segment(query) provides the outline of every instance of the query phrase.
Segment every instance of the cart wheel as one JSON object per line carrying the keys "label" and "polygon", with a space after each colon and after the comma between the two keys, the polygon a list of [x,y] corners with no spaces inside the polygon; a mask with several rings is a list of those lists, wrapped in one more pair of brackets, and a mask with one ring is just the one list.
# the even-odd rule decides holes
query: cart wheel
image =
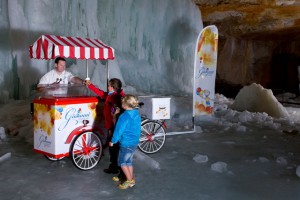
{"label": "cart wheel", "polygon": [[148,154],[154,153],[161,149],[164,144],[165,140],[165,130],[162,124],[156,121],[149,120],[144,123],[141,124],[141,135],[140,137],[138,146],[141,151],[145,153],[150,153]]}
{"label": "cart wheel", "polygon": [[77,136],[72,143],[70,153],[72,160],[76,167],[82,170],[87,170],[91,169],[97,165],[101,158],[103,149],[102,144],[100,137],[96,134],[92,132],[84,132]]}
{"label": "cart wheel", "polygon": [[58,161],[63,159],[65,157],[56,158],[49,156],[45,155],[45,157],[51,161]]}

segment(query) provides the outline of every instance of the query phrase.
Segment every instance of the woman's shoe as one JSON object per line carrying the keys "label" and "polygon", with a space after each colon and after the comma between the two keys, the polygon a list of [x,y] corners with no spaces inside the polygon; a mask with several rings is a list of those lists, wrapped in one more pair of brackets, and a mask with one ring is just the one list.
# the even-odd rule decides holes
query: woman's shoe
{"label": "woman's shoe", "polygon": [[103,170],[105,173],[112,174],[118,174],[119,172],[119,170],[117,169],[108,168]]}

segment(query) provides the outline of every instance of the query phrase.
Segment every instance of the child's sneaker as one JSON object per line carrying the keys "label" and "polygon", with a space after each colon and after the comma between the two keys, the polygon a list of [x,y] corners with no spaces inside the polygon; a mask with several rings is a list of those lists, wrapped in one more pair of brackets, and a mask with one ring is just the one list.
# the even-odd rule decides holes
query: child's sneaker
{"label": "child's sneaker", "polygon": [[133,187],[135,184],[135,180],[134,179],[130,181],[128,180],[127,180],[121,184],[119,184],[119,187],[118,185],[119,189],[128,189],[129,187]]}
{"label": "child's sneaker", "polygon": [[122,183],[126,181],[126,177],[125,179],[122,177],[116,176],[111,179],[115,182],[119,182]]}
{"label": "child's sneaker", "polygon": [[130,187],[133,187],[135,184],[135,179],[132,179],[130,182]]}
{"label": "child's sneaker", "polygon": [[119,177],[116,176],[111,179],[115,182],[119,182],[120,181]]}

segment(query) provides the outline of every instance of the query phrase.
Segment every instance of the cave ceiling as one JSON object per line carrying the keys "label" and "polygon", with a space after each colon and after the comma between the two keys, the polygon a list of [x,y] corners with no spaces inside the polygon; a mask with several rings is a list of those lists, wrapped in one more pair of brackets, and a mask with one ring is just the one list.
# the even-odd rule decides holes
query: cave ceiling
{"label": "cave ceiling", "polygon": [[237,85],[244,86],[255,82],[265,87],[270,88],[274,91],[282,91],[300,94],[299,88],[300,80],[300,54],[300,0],[194,0],[195,4],[200,8],[204,28],[209,25],[217,25],[219,34],[218,59],[216,89],[223,94],[224,91],[239,91],[234,89]]}
{"label": "cave ceiling", "polygon": [[221,37],[230,37],[230,36],[238,38],[262,40],[273,40],[278,38],[292,40],[300,40],[300,0],[222,0],[194,0],[194,1],[201,11],[202,19],[204,26],[213,24],[217,26]]}

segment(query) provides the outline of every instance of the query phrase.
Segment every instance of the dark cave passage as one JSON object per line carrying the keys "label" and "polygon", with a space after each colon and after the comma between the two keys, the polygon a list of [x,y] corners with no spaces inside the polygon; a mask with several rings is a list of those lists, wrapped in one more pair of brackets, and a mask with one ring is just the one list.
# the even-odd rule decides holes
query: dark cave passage
{"label": "dark cave passage", "polygon": [[292,54],[284,53],[276,53],[272,58],[270,71],[271,77],[271,79],[268,87],[273,90],[273,93],[277,93],[288,92],[296,94],[298,97],[299,93],[299,84],[298,71],[298,67],[300,67],[300,57]]}

